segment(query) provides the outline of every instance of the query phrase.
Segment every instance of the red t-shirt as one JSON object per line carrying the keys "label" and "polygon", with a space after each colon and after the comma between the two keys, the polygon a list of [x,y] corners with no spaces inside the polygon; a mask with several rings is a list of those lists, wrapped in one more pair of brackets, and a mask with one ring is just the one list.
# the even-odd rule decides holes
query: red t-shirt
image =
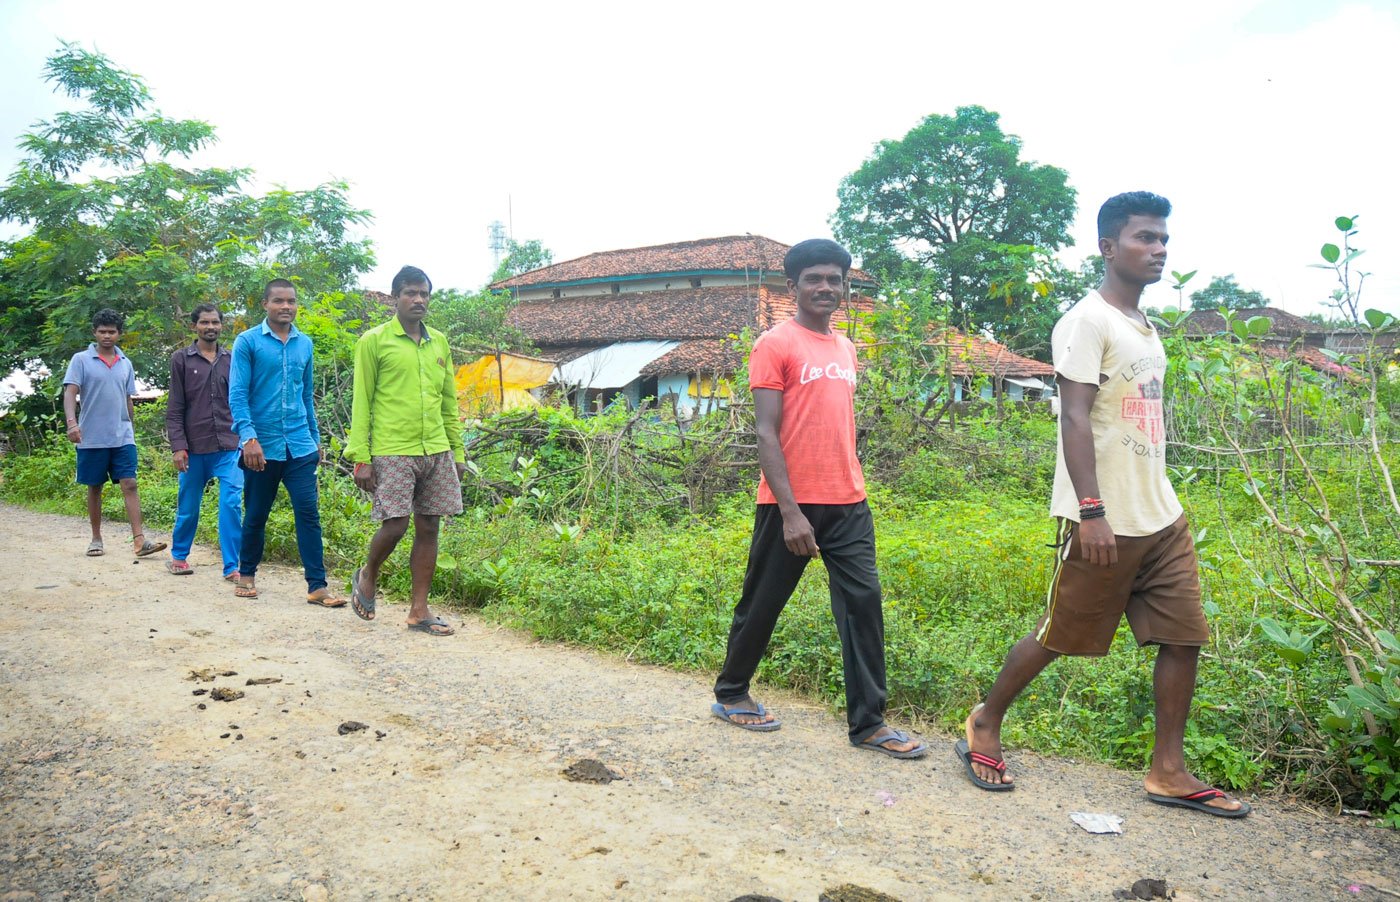
{"label": "red t-shirt", "polygon": [[[805,504],[854,504],[866,498],[863,474],[855,452],[854,394],[858,361],[853,343],[840,334],[818,334],[798,324],[795,318],[771,329],[756,341],[750,359],[750,388],[781,390],[784,398],[779,438],[795,500]],[[756,501],[760,504],[776,504],[765,477],[761,477]]]}

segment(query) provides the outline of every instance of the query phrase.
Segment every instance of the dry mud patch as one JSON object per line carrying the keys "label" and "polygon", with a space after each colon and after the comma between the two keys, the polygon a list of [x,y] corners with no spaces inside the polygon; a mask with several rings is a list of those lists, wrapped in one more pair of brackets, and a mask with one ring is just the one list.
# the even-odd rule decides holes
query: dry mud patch
{"label": "dry mud patch", "polygon": [[[903,763],[850,749],[839,717],[807,700],[769,692],[764,699],[785,721],[776,734],[745,733],[709,717],[709,680],[537,642],[467,616],[457,636],[443,640],[403,631],[404,608],[386,604],[376,622],[306,605],[299,574],[276,566],[259,575],[260,599],[234,599],[209,549],[195,549],[195,575],[174,580],[159,561],[83,557],[86,528],[82,521],[0,506],[0,569],[7,589],[0,607],[0,899],[58,898],[187,899],[653,899],[818,898],[971,899],[1110,899],[1145,878],[1163,879],[1177,899],[1379,899],[1400,888],[1398,835],[1261,798],[1245,822],[1219,821],[1148,804],[1134,775],[1012,751],[1020,787],[1014,794],[982,794],[966,783],[947,736],[931,735],[933,755]],[[1088,810],[1123,815],[1123,836],[1090,836],[1070,822],[1069,813]],[[587,758],[621,779],[577,782],[563,771]],[[243,696],[215,702],[217,690]]]}

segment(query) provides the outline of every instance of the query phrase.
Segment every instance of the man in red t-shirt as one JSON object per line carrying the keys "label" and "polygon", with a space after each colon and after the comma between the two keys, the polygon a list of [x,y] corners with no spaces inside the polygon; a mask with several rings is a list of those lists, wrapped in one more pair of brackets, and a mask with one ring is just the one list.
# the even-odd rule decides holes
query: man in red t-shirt
{"label": "man in red t-shirt", "polygon": [[844,298],[851,257],[838,243],[814,238],[791,247],[783,262],[789,289],[796,294],[797,316],[759,337],[750,357],[750,383],[754,396],[761,477],[747,571],[730,630],[725,663],[715,685],[714,715],[748,731],[778,730],[780,723],[749,695],[750,682],[770,640],[775,624],[811,557],[822,557],[829,575],[831,604],[842,646],[850,742],[856,746],[903,759],[926,755],[927,745],[884,723],[886,688],[881,592],[876,566],[873,524],[855,448],[854,396],[857,362],[853,343],[831,330],[830,319]]}

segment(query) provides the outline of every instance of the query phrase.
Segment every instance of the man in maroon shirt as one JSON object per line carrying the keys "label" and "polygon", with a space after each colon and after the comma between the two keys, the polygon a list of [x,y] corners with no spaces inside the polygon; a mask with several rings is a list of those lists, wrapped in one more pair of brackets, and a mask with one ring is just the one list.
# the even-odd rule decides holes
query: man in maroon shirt
{"label": "man in maroon shirt", "polygon": [[242,531],[243,472],[238,466],[238,436],[233,432],[228,397],[231,352],[219,344],[223,324],[220,311],[214,304],[201,304],[190,314],[197,340],[172,355],[166,421],[174,465],[179,472],[176,519],[172,537],[172,559],[166,566],[171,574],[186,575],[193,571],[187,560],[196,533],[205,486],[211,478],[219,481],[219,535],[225,580],[237,581]]}

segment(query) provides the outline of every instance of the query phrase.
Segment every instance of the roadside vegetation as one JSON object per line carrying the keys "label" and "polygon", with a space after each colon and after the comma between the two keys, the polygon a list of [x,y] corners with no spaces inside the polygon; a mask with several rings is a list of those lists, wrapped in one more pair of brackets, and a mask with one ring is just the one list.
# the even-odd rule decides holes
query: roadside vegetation
{"label": "roadside vegetation", "polygon": [[[1206,605],[1213,629],[1187,740],[1188,756],[1205,778],[1232,789],[1279,789],[1338,807],[1367,808],[1400,823],[1397,728],[1400,723],[1400,579],[1400,515],[1390,474],[1400,462],[1394,418],[1400,388],[1360,357],[1350,359],[1360,377],[1336,380],[1263,352],[1257,320],[1216,339],[1171,338],[1173,471],[1201,550]],[[468,510],[444,529],[435,595],[548,639],[598,647],[636,660],[708,672],[717,669],[744,568],[756,475],[747,400],[740,389],[730,409],[684,429],[653,408],[581,419],[558,407],[508,412],[469,425]],[[1055,423],[1044,405],[957,408],[935,425],[923,413],[922,395],[896,377],[901,370],[926,383],[939,362],[903,359],[893,341],[874,357],[861,387],[859,419],[884,583],[892,710],[954,730],[994,677],[1006,650],[1039,616],[1050,565],[1051,526],[1045,511],[1054,465]],[[1141,768],[1152,751],[1151,651],[1137,651],[1125,627],[1108,658],[1058,661],[1020,700],[1007,727],[1010,744]],[[841,668],[822,567],[812,566],[782,621],[758,678],[839,704]],[[53,432],[29,452],[3,460],[5,500],[80,516],[83,496],[72,490],[74,451]],[[329,467],[320,486],[329,563],[342,577],[352,571],[370,536],[369,504],[344,470]],[[138,411],[142,501],[150,523],[170,526],[177,488],[157,403]],[[284,501],[268,526],[269,555],[295,560],[294,529]],[[406,551],[386,569],[386,592],[407,595]],[[345,421],[326,418],[332,449]],[[108,493],[111,517],[121,518],[119,494]],[[212,542],[213,517],[204,518],[200,539]]]}
{"label": "roadside vegetation", "polygon": [[[1212,634],[1186,739],[1189,762],[1203,778],[1232,790],[1277,790],[1400,824],[1400,515],[1394,474],[1400,463],[1394,317],[1363,304],[1354,217],[1340,217],[1318,263],[1338,276],[1333,305],[1352,341],[1330,375],[1279,349],[1264,318],[1227,317],[1222,335],[1187,336],[1179,310],[1159,314],[1171,361],[1167,401],[1172,473],[1197,536]],[[1020,180],[1035,190],[982,239],[996,267],[970,275],[933,242],[921,258],[897,258],[896,213],[870,208],[904,145],[892,143],[843,184],[836,226],[879,265],[887,288],[856,336],[864,348],[857,418],[878,538],[893,715],[956,729],[995,676],[1007,648],[1038,619],[1051,562],[1048,509],[1057,428],[1045,404],[951,404],[946,352],[928,338],[949,325],[1044,341],[1048,322],[1093,272],[1067,273],[1050,259],[1075,203],[1060,171],[1020,164],[991,112],[968,107],[953,117],[931,117],[904,142],[981,129],[990,159],[1002,159],[1009,175],[996,185],[968,186],[1001,197]],[[321,473],[322,515],[331,572],[348,578],[370,538],[369,504],[337,457],[348,426],[350,362],[355,338],[388,312],[352,286],[372,264],[371,248],[346,229],[367,219],[335,184],[259,197],[244,194],[245,170],[184,170],[179,160],[213,140],[212,127],[147,115],[145,87],[98,55],[67,46],[51,60],[48,77],[72,97],[92,100],[92,115],[65,114],[25,138],[31,156],[0,190],[0,218],[31,230],[0,249],[0,363],[61,373],[93,310],[120,296],[132,309],[124,345],[147,379],[158,385],[188,308],[211,297],[229,312],[230,333],[257,322],[260,284],[286,274],[302,286],[299,327],[315,338],[320,417],[332,463]],[[552,640],[589,645],[637,660],[712,673],[718,666],[744,569],[758,469],[744,372],[738,373],[731,407],[683,427],[662,407],[611,410],[587,419],[552,404],[468,422],[467,511],[444,527],[434,603],[454,604]],[[1142,768],[1152,752],[1152,651],[1137,651],[1123,629],[1109,657],[1058,661],[1019,699],[1003,734],[1011,745]],[[73,488],[74,452],[61,433],[56,379],[5,411],[0,498],[39,509],[81,516],[84,496]],[[841,664],[821,566],[811,567],[781,623],[758,678],[839,705]],[[153,528],[170,528],[177,490],[159,403],[137,408],[142,510]],[[503,297],[447,291],[433,314],[461,349],[515,348]],[[280,501],[268,526],[268,556],[295,559],[291,511]],[[408,542],[385,569],[384,591],[406,596]],[[1043,207],[1063,217],[1019,238],[1015,224]],[[108,178],[78,178],[89,163],[121,170]],[[108,514],[120,519],[120,492],[107,492]],[[198,538],[213,541],[210,503]],[[536,241],[520,257],[548,258]],[[930,151],[919,166],[945,165]]]}

